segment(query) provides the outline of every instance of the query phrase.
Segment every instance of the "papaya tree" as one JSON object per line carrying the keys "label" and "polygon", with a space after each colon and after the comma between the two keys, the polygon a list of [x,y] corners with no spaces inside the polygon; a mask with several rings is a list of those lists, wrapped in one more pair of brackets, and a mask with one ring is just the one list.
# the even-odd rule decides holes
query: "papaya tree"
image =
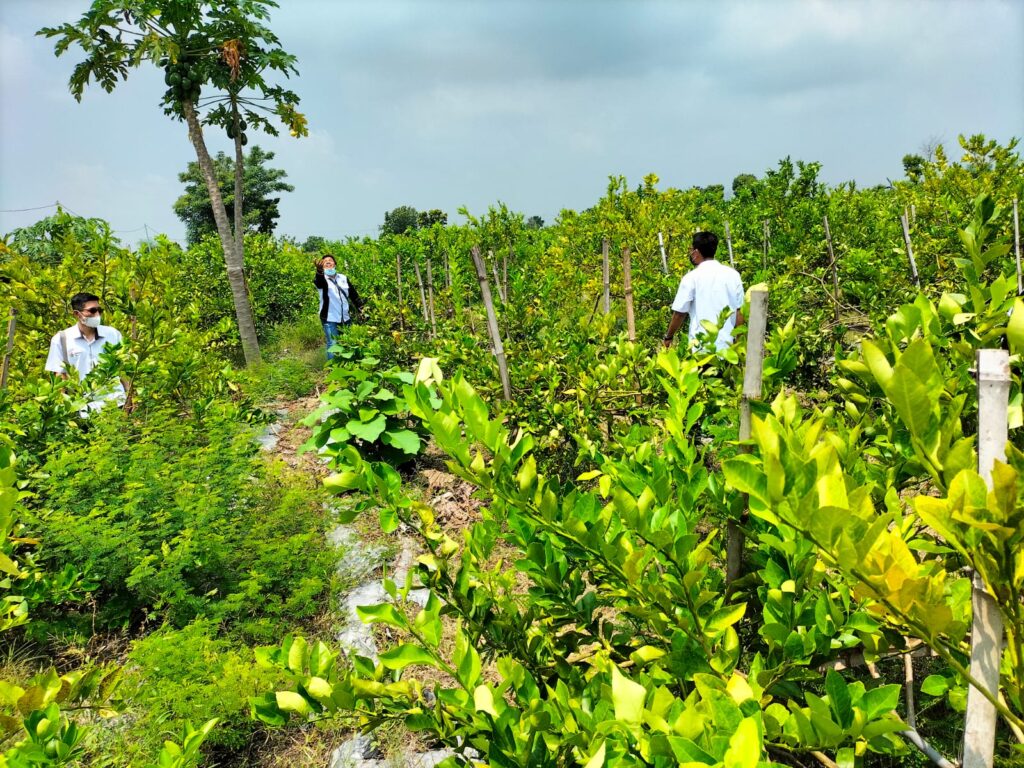
{"label": "papaya tree", "polygon": [[[86,57],[75,66],[68,83],[72,94],[79,101],[91,79],[109,93],[133,70],[148,64],[164,69],[167,88],[160,101],[166,115],[185,122],[209,195],[227,270],[243,352],[247,365],[260,361],[260,352],[244,274],[242,175],[244,167],[242,148],[248,141],[246,130],[259,129],[275,136],[279,133],[271,118],[276,116],[295,137],[307,135],[306,118],[297,111],[298,95],[267,80],[271,74],[294,75],[296,58],[282,49],[279,40],[265,23],[276,2],[269,0],[95,0],[78,21],[41,29],[37,34],[56,39],[55,53],[58,57],[77,45]],[[235,198],[233,227],[229,218],[204,136],[204,126],[224,129],[235,144]]]}

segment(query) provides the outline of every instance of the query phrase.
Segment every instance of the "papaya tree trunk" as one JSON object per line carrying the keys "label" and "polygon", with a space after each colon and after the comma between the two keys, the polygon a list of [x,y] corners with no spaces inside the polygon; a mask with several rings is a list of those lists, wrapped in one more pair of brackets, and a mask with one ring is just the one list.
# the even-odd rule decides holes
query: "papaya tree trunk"
{"label": "papaya tree trunk", "polygon": [[228,280],[232,296],[244,356],[247,366],[260,362],[260,351],[251,308],[246,288],[243,267],[243,254],[240,248],[236,249],[229,223],[226,208],[220,191],[212,161],[207,150],[198,118],[193,103],[183,100],[182,105],[190,139],[196,152],[200,168],[207,186],[218,234],[224,254]]}

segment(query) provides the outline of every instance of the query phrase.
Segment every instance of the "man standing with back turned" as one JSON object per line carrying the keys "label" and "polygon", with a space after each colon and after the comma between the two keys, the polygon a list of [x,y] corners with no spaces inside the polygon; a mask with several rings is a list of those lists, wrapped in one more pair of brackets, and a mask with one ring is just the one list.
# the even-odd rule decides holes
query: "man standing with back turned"
{"label": "man standing with back turned", "polygon": [[715,344],[716,352],[731,346],[733,329],[744,322],[741,310],[744,298],[744,291],[739,273],[734,269],[717,261],[715,255],[719,239],[714,233],[703,231],[693,235],[689,258],[694,268],[683,276],[672,305],[673,314],[663,341],[666,348],[670,347],[674,336],[683,323],[685,315],[689,315],[689,344],[693,346],[703,329],[701,323],[704,319],[716,325],[722,312],[726,308],[732,310],[718,333]]}

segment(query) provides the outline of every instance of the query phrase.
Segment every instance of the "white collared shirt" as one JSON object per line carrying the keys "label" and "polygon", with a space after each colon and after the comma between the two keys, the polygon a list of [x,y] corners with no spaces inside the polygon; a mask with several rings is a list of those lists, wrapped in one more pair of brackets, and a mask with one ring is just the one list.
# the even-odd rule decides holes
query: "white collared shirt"
{"label": "white collared shirt", "polygon": [[[113,327],[102,325],[96,329],[96,337],[90,340],[84,337],[78,324],[61,331],[52,338],[46,363],[44,370],[55,373],[65,373],[68,368],[77,370],[80,380],[84,380],[87,375],[95,366],[100,355],[107,346],[117,346],[123,341],[122,334]],[[89,405],[91,407],[111,399],[123,401],[125,397],[125,390],[120,380],[116,380],[96,391],[100,398]],[[66,344],[67,359],[63,356]],[[60,342],[63,334],[64,343]]]}
{"label": "white collared shirt", "polygon": [[[350,319],[349,304],[347,297],[350,291],[347,277],[340,272],[333,276],[324,276],[327,283],[329,306],[325,322],[345,323]],[[322,309],[323,295],[318,291],[321,309]]]}
{"label": "white collared shirt", "polygon": [[732,342],[732,335],[735,325],[735,311],[742,307],[744,295],[741,277],[736,270],[714,259],[703,261],[683,276],[671,309],[676,312],[689,314],[689,339],[691,346],[703,330],[701,321],[706,320],[717,325],[720,314],[727,306],[731,311],[723,324],[716,339],[716,350],[726,349]]}

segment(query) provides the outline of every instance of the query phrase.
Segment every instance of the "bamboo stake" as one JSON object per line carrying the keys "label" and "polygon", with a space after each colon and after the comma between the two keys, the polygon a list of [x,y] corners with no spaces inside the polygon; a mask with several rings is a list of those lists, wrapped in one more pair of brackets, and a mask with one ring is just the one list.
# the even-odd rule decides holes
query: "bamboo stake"
{"label": "bamboo stake", "polygon": [[496,289],[499,297],[504,305],[505,302],[502,292],[502,284],[498,274],[497,263],[493,251],[489,250],[488,253],[488,260],[490,261]]}
{"label": "bamboo stake", "polygon": [[628,337],[631,342],[636,340],[632,282],[631,279],[631,251],[629,247],[622,248],[624,291]]}
{"label": "bamboo stake", "polygon": [[669,273],[666,251],[662,232],[658,231],[658,239],[662,264],[663,274],[668,275]]}
{"label": "bamboo stake", "polygon": [[502,274],[502,287],[503,285],[502,294],[504,303],[508,303],[508,262],[509,258],[512,254],[512,247],[510,244],[508,254],[503,255]]}
{"label": "bamboo stake", "polygon": [[[762,392],[763,354],[767,315],[768,290],[763,287],[751,288],[744,378],[740,404],[739,441],[744,442],[751,438],[751,400],[760,400]],[[742,575],[742,557],[744,541],[743,531],[739,523],[730,519],[728,523],[726,568],[727,582],[731,583]],[[749,513],[745,509],[740,522],[745,522]]]}
{"label": "bamboo stake", "polygon": [[833,283],[834,320],[838,325],[840,318],[840,295],[836,261],[830,229],[827,214],[823,218],[827,249],[829,254],[831,271]]}
{"label": "bamboo stake", "polygon": [[1024,294],[1024,282],[1022,282],[1021,253],[1020,233],[1019,224],[1018,198],[1015,196],[1013,200],[1014,238],[1014,247],[1016,264],[1018,295]]}
{"label": "bamboo stake", "polygon": [[735,267],[733,247],[731,237],[730,226],[728,220],[725,223],[725,230],[726,240],[730,262],[730,266]]}
{"label": "bamboo stake", "polygon": [[404,331],[404,317],[402,311],[403,307],[402,292],[401,256],[400,253],[396,253],[396,281],[398,297],[398,310],[400,326],[400,329]]}
{"label": "bamboo stake", "polygon": [[605,316],[610,313],[610,277],[609,254],[609,241],[605,237],[602,242],[603,272],[603,307]]}
{"label": "bamboo stake", "polygon": [[479,282],[483,301],[487,313],[488,329],[492,344],[494,354],[497,359],[502,387],[505,400],[511,401],[511,391],[504,348],[499,330],[490,289],[487,277],[486,268],[478,246],[473,246],[471,251]]}
{"label": "bamboo stake", "polygon": [[913,252],[908,220],[906,212],[901,218],[901,222],[906,249],[910,265],[912,278],[917,288],[921,289],[921,282]]}
{"label": "bamboo stake", "polygon": [[[1008,406],[1010,383],[1009,353],[1005,350],[984,349],[976,351],[976,366],[978,385],[978,471],[991,490],[992,486],[992,473],[996,460],[1005,461],[1005,448],[1008,436]],[[983,580],[976,571],[973,578],[970,675],[994,696],[998,696],[1003,634],[1003,622],[996,603],[986,590]],[[996,722],[996,707],[972,684],[968,691],[963,753],[963,768],[993,768]]]}
{"label": "bamboo stake", "polygon": [[768,254],[770,246],[769,235],[769,227],[768,220],[763,220],[763,253],[762,270],[766,270],[767,266]]}
{"label": "bamboo stake", "polygon": [[429,324],[429,317],[424,286],[420,270],[418,264],[414,260],[414,267],[420,295],[422,313],[425,324]]}
{"label": "bamboo stake", "polygon": [[432,268],[432,260],[428,258],[426,265],[427,271],[427,281],[428,305],[432,335],[435,339],[437,335],[436,322]]}
{"label": "bamboo stake", "polygon": [[0,391],[6,390],[15,336],[17,310],[12,307],[9,314],[9,319],[7,333],[7,341],[2,366],[2,370],[0,370]]}
{"label": "bamboo stake", "polygon": [[444,266],[445,274],[446,286],[449,290],[452,288],[452,284],[450,268],[449,255],[447,249],[444,253]]}

